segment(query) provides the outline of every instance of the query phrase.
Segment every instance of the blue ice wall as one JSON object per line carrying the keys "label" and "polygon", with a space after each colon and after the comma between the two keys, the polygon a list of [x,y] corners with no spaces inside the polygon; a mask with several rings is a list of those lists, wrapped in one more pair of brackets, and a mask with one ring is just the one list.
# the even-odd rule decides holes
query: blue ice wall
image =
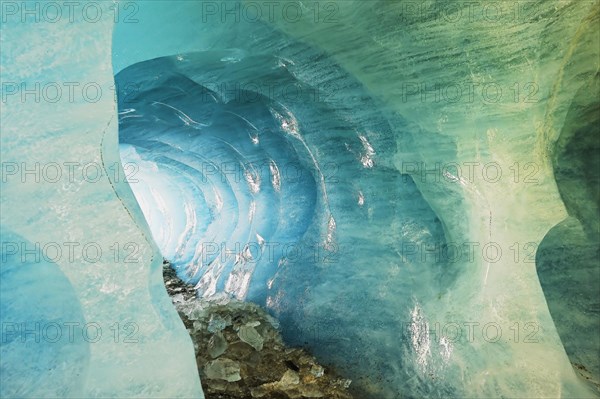
{"label": "blue ice wall", "polygon": [[[3,244],[0,295],[1,295],[0,312],[2,319],[1,373],[0,392],[3,397],[40,397],[45,396],[64,397],[77,393],[82,394],[84,378],[71,378],[75,376],[85,376],[89,369],[90,355],[90,342],[96,340],[97,332],[93,324],[89,329],[89,335],[75,334],[76,327],[86,325],[76,291],[57,264],[44,258],[41,249],[35,249],[35,245],[9,231],[2,230]],[[28,256],[23,261],[16,246],[24,245],[31,250]],[[26,359],[36,359],[36,361],[23,361]],[[39,280],[45,283],[40,285]]]}
{"label": "blue ice wall", "polygon": [[[418,252],[403,254],[407,248],[443,246],[443,229],[410,177],[385,164],[393,152],[393,132],[374,102],[355,80],[326,58],[312,65],[298,65],[292,56],[247,55],[237,50],[200,52],[155,59],[126,68],[116,76],[117,85],[126,88],[119,92],[121,154],[125,164],[140,165],[133,187],[159,246],[183,279],[195,284],[201,297],[214,298],[224,294],[262,304],[278,314],[290,343],[307,345],[333,365],[355,360],[354,365],[342,367],[364,386],[384,375],[397,390],[405,378],[396,370],[412,368],[410,364],[401,365],[406,344],[398,334],[410,321],[410,312],[419,308],[418,302],[442,294],[442,281],[448,281],[453,271],[440,259],[423,259]],[[364,342],[363,362],[356,362],[354,350],[358,342]],[[318,71],[336,79],[335,83],[315,80]],[[273,92],[262,92],[255,78],[259,77],[262,87],[273,87]],[[303,55],[314,50],[302,48]],[[327,88],[334,84],[338,92]]]}

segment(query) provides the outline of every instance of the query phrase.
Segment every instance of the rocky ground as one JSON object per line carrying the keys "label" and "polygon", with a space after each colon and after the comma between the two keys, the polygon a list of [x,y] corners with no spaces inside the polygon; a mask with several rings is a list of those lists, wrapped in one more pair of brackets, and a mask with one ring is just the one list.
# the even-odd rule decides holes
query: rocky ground
{"label": "rocky ground", "polygon": [[204,391],[207,399],[243,399],[254,398],[277,399],[306,398],[350,399],[353,397],[346,391],[351,381],[337,376],[317,363],[315,358],[302,349],[289,348],[284,344],[278,329],[278,322],[257,305],[226,299],[210,302],[196,298],[194,289],[179,279],[166,261],[163,266],[163,275],[168,292],[193,340],[198,367]]}

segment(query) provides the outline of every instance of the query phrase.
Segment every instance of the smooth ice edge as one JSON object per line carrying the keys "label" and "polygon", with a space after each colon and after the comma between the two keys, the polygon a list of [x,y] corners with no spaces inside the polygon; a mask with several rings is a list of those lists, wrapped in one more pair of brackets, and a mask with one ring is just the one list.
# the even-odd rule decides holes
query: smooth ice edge
{"label": "smooth ice edge", "polygon": [[[2,225],[34,244],[56,243],[64,252],[55,261],[72,286],[86,323],[99,327],[101,336],[89,343],[89,357],[86,373],[54,379],[52,387],[41,383],[26,394],[30,397],[50,397],[59,392],[61,397],[186,398],[203,398],[190,339],[169,300],[160,276],[162,260],[129,188],[118,176],[124,176],[117,149],[117,129],[113,74],[111,63],[111,40],[113,20],[109,2],[102,2],[102,20],[92,23],[76,18],[73,23],[64,18],[56,23],[24,23],[17,18],[2,24],[2,82],[23,82],[29,85],[55,83],[64,88],[64,82],[76,82],[81,87],[88,84],[101,89],[101,95],[94,102],[77,90],[71,99],[66,93],[56,102],[36,101],[31,97],[22,101],[20,95],[8,96],[2,106],[2,162],[32,167],[58,163],[64,177],[56,183],[43,177],[36,182],[34,175],[9,179],[2,184]],[[3,321],[36,323],[8,310],[1,315]],[[84,179],[84,164],[103,172],[100,178]],[[80,250],[87,244],[100,248],[102,255],[97,259]],[[2,357],[2,370],[9,370],[15,358]],[[76,243],[74,255],[70,260],[64,243]],[[68,177],[68,162],[75,162],[73,178]],[[20,396],[18,392],[1,391],[3,397]],[[39,345],[52,345],[47,340],[41,339]],[[34,279],[41,289],[46,282]],[[62,339],[69,339],[65,329]]]}

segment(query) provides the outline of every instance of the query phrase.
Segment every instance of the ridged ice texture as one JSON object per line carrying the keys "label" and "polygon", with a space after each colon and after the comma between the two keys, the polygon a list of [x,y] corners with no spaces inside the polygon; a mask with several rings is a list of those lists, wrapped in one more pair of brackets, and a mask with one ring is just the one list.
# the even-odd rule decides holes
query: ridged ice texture
{"label": "ridged ice texture", "polygon": [[[411,178],[386,165],[386,159],[394,152],[392,131],[368,93],[327,58],[315,65],[296,67],[293,60],[265,55],[253,56],[234,51],[211,51],[160,58],[133,65],[118,74],[120,134],[122,162],[131,165],[131,185],[164,256],[170,259],[182,278],[196,285],[200,295],[208,298],[224,294],[266,305],[281,316],[287,338],[297,344],[308,344],[330,362],[351,373],[357,386],[367,387],[383,376],[391,382],[389,389],[399,386],[397,367],[412,368],[407,341],[399,336],[423,299],[440,295],[441,281],[449,280],[452,272],[431,257],[423,263],[419,254],[405,254],[408,245],[433,247],[444,243],[441,225],[420,194]],[[335,79],[336,94],[324,84],[311,86],[302,79],[319,71]],[[273,87],[272,93],[257,90],[255,77],[260,76],[260,88]],[[356,345],[360,342],[362,361],[356,357]]]}

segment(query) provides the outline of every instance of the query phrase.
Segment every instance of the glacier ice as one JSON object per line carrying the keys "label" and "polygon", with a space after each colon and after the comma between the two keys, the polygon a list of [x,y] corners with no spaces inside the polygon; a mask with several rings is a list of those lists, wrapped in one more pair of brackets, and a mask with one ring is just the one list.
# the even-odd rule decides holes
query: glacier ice
{"label": "glacier ice", "polygon": [[[127,183],[119,160],[113,73],[111,66],[111,40],[113,24],[108,2],[101,2],[104,17],[94,23],[84,20],[81,14],[71,22],[67,17],[55,23],[36,22],[34,18],[21,19],[2,14],[1,39],[2,120],[1,124],[2,192],[1,203],[2,245],[1,317],[2,328],[0,397],[126,397],[203,397],[190,339],[167,295],[160,275],[162,259]],[[35,91],[37,85],[54,89],[71,83],[73,95],[56,96],[54,91]],[[17,86],[34,92],[24,97],[8,94]],[[31,11],[41,6],[39,2],[21,3]],[[82,94],[81,87],[91,88]]]}
{"label": "glacier ice", "polygon": [[[345,1],[284,3],[297,14],[275,13],[256,21],[236,11],[265,6],[258,2],[139,2],[135,23],[116,23],[112,40],[112,69],[109,57],[111,23],[62,25],[2,24],[2,81],[16,82],[49,79],[99,83],[109,93],[114,73],[117,96],[92,104],[22,104],[12,96],[2,104],[2,162],[75,162],[119,163],[119,151],[130,185],[106,177],[94,184],[22,184],[12,179],[2,183],[2,234],[27,243],[78,240],[108,247],[114,243],[139,245],[140,264],[105,261],[86,268],[83,261],[39,263],[50,283],[39,296],[57,289],[80,302],[59,316],[101,323],[135,321],[148,340],[127,351],[110,343],[80,343],[64,362],[85,359],[85,376],[72,380],[57,372],[58,388],[72,396],[105,396],[107,378],[120,377],[112,388],[124,396],[201,395],[188,340],[175,313],[169,307],[158,277],[160,252],[172,261],[179,275],[210,299],[229,295],[261,304],[278,316],[287,342],[309,347],[321,360],[347,374],[358,397],[598,397],[577,375],[570,363],[584,367],[598,383],[598,326],[597,291],[597,164],[583,162],[593,158],[598,67],[598,1],[537,1],[513,3]],[[2,265],[3,278],[19,284],[28,269]],[[69,45],[50,55],[43,53],[50,43],[67,40]],[[14,341],[2,348],[2,370],[13,352]],[[31,317],[49,321],[57,315],[47,310]],[[126,367],[139,363],[155,365],[137,373]],[[24,36],[31,45],[21,56],[17,44]],[[14,314],[2,307],[2,322],[12,322]],[[45,396],[44,386],[30,396]],[[15,290],[5,295],[17,301]]]}
{"label": "glacier ice", "polygon": [[[7,230],[1,230],[2,239],[5,244],[0,275],[2,283],[0,310],[2,317],[2,343],[0,351],[2,377],[0,382],[2,397],[40,397],[44,396],[57,397],[69,397],[75,392],[82,392],[83,378],[71,378],[76,375],[85,375],[88,371],[91,341],[95,340],[97,331],[94,324],[86,332],[88,340],[82,338],[82,328],[86,323],[76,292],[58,265],[50,261],[42,261],[41,251],[34,251],[24,263],[13,246],[22,244],[33,250],[35,245]],[[64,333],[73,336],[72,340],[62,339],[63,328],[70,331]],[[37,359],[37,361],[22,361],[25,359]],[[42,290],[39,281],[43,281],[44,286]],[[41,345],[42,335],[46,345]],[[77,326],[77,340],[75,333]]]}
{"label": "glacier ice", "polygon": [[[596,100],[600,89],[600,76],[596,74],[588,77],[585,84],[578,90],[569,109],[562,129],[554,147],[552,163],[558,188],[570,216],[553,227],[544,237],[536,254],[538,275],[550,310],[566,351],[575,367],[586,377],[596,381],[600,378],[600,358],[597,354],[600,343],[600,319],[594,315],[599,311],[597,298],[599,272],[598,265],[598,256],[600,249],[598,200],[599,196],[599,159],[596,155],[600,149],[600,140],[595,132],[600,121]],[[576,259],[577,269],[572,268]]]}

